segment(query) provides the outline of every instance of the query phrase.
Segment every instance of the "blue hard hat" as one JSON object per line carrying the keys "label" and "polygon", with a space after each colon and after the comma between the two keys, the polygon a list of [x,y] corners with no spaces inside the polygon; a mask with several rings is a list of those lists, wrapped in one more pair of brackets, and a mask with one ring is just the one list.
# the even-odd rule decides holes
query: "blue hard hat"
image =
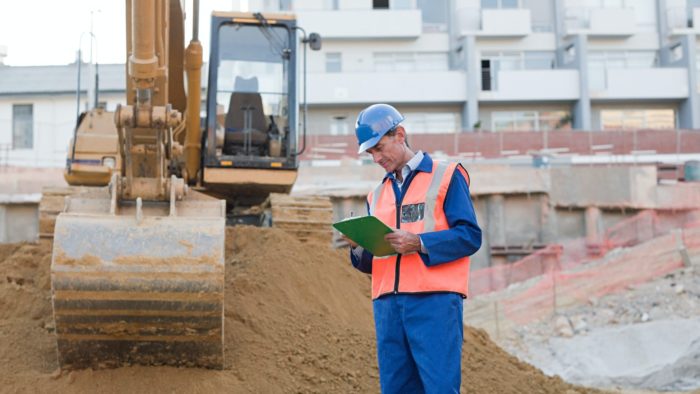
{"label": "blue hard hat", "polygon": [[358,153],[362,153],[376,145],[381,138],[388,132],[394,129],[405,119],[400,112],[390,105],[386,104],[375,104],[366,108],[359,113],[356,124],[356,134],[358,141],[359,148]]}

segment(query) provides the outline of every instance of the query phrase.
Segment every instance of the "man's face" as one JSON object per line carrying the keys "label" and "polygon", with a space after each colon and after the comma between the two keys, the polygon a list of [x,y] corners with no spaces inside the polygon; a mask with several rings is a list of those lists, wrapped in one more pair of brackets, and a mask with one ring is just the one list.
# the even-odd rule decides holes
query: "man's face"
{"label": "man's face", "polygon": [[366,151],[371,155],[372,155],[373,161],[383,167],[386,172],[393,172],[403,165],[403,161],[405,150],[403,128],[401,126],[397,127],[395,135],[391,136],[385,134],[375,146]]}

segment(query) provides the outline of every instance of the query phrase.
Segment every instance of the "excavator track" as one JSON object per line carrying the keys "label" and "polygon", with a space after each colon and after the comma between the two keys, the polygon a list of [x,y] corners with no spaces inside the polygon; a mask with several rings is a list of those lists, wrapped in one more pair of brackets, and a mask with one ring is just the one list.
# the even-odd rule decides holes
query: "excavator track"
{"label": "excavator track", "polygon": [[321,196],[293,196],[285,194],[280,194],[272,193],[269,198],[272,215],[272,226],[278,228],[282,229],[293,235],[302,242],[317,241],[331,243],[332,237],[333,207],[329,197]]}

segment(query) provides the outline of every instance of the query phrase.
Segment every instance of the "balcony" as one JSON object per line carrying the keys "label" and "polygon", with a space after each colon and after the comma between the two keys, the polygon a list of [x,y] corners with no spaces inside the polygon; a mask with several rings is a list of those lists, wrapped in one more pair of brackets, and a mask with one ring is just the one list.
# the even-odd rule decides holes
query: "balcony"
{"label": "balcony", "polygon": [[584,34],[595,37],[599,37],[622,38],[634,35],[637,31],[634,10],[630,8],[597,8],[573,7],[566,10],[566,35]]}
{"label": "balcony", "polygon": [[384,38],[399,39],[416,39],[422,34],[422,27],[421,11],[416,9],[408,10],[342,10],[320,11],[305,11],[298,14],[299,25],[304,27],[307,32],[317,32],[325,39],[380,39]]}
{"label": "balcony", "polygon": [[628,68],[626,69],[603,69],[591,72],[589,82],[590,96],[592,100],[601,99],[683,99],[688,97],[688,74],[685,68]]}
{"label": "balcony", "polygon": [[687,8],[683,6],[681,7],[669,7],[666,11],[669,34],[673,35],[696,34],[700,33],[700,8],[692,8],[692,15],[688,15]]}
{"label": "balcony", "polygon": [[484,37],[522,37],[531,33],[531,18],[529,9],[483,9],[481,12],[481,28],[478,35]]}
{"label": "balcony", "polygon": [[479,101],[551,101],[574,100],[578,99],[580,95],[578,70],[520,70],[498,71],[492,91],[481,91],[479,95]]}
{"label": "balcony", "polygon": [[475,34],[480,37],[506,38],[511,37],[522,37],[526,36],[532,32],[530,9],[481,9],[473,7],[458,9],[457,12],[461,36]]}
{"label": "balcony", "polygon": [[462,71],[443,71],[441,72],[368,72],[346,73],[320,73],[310,75],[308,84],[309,104],[315,105],[332,104],[363,104],[377,102],[408,103],[416,101],[434,103],[452,103],[465,102],[467,89],[466,74]]}

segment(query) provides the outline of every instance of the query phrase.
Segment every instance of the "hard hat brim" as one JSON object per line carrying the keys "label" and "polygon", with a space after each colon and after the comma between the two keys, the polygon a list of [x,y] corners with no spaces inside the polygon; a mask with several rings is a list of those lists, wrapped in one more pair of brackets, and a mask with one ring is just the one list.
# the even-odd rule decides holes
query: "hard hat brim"
{"label": "hard hat brim", "polygon": [[372,138],[366,141],[360,145],[358,150],[358,154],[364,153],[367,150],[371,148],[376,145],[383,136],[384,135],[379,135],[377,136]]}

